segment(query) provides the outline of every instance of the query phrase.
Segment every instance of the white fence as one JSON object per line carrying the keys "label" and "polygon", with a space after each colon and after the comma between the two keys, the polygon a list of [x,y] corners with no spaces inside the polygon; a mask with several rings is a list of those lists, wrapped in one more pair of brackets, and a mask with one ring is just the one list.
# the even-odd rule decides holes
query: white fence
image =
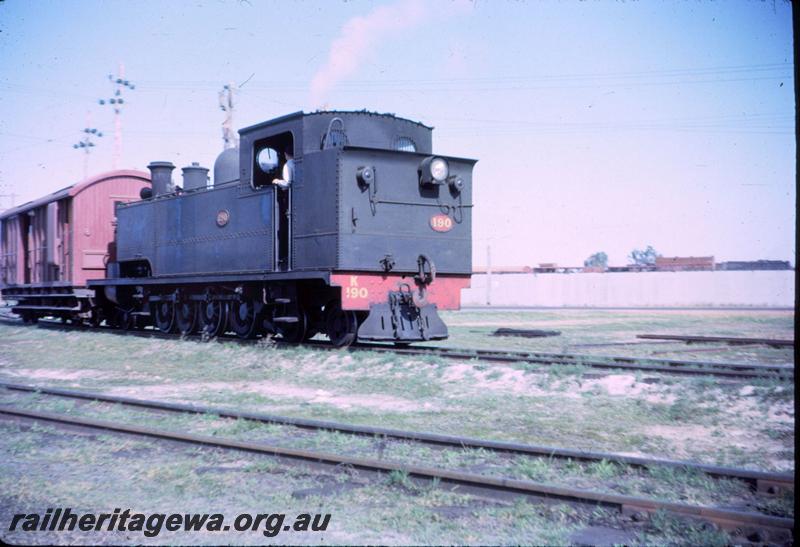
{"label": "white fence", "polygon": [[[795,295],[795,271],[727,271],[611,273],[537,274],[482,274],[472,276],[471,288],[462,291],[462,306],[525,307],[777,307],[793,308]],[[487,285],[491,277],[491,288]]]}

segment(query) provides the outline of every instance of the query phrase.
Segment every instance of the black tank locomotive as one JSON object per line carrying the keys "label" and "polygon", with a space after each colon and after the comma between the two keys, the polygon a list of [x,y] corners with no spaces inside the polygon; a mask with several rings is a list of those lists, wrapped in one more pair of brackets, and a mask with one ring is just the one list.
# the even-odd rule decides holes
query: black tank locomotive
{"label": "black tank locomotive", "polygon": [[[278,334],[287,341],[300,342],[322,332],[338,347],[360,339],[401,343],[446,338],[447,330],[436,310],[459,308],[461,289],[469,285],[471,266],[471,208],[473,160],[432,155],[432,127],[391,115],[365,112],[298,112],[240,130],[240,148],[227,150],[216,160],[213,185],[208,184],[204,168],[184,168],[184,185],[179,189],[173,186],[170,162],[153,162],[150,166],[153,191],[142,200],[117,206],[116,257],[109,263],[107,278],[88,282],[98,293],[98,308],[109,321],[126,329],[151,323],[164,332],[204,332],[211,337],[230,330],[240,337],[253,337],[265,332]],[[287,190],[272,184],[273,178],[280,178],[286,149],[293,151],[294,179]]]}

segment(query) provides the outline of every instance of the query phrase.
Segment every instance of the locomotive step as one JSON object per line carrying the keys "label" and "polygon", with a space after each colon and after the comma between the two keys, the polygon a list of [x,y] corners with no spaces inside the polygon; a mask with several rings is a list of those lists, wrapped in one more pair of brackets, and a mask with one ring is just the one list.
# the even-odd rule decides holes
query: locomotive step
{"label": "locomotive step", "polygon": [[273,318],[273,322],[276,323],[295,323],[299,322],[299,321],[298,317],[290,316],[286,316],[282,317],[277,317]]}
{"label": "locomotive step", "polygon": [[8,294],[6,298],[13,299],[21,299],[44,298],[78,298],[78,295],[71,293],[54,293],[50,294],[36,293],[20,293],[16,294]]}
{"label": "locomotive step", "polygon": [[44,311],[67,312],[77,312],[81,311],[81,306],[79,305],[75,307],[55,306],[37,305],[17,305],[12,307],[12,312],[16,313],[17,310],[40,310]]}

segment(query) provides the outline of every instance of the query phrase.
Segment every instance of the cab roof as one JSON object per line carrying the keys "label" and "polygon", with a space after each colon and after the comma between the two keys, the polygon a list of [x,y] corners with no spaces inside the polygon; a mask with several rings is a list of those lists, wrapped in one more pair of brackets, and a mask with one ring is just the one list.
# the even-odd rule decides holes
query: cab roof
{"label": "cab roof", "polygon": [[382,113],[369,111],[365,109],[352,111],[340,110],[319,110],[307,113],[302,111],[299,111],[262,122],[240,129],[238,133],[245,133],[294,119],[307,118],[318,116],[343,115],[348,117],[353,116],[360,116],[373,117],[410,123],[429,130],[434,128],[414,120],[397,116],[393,113]]}

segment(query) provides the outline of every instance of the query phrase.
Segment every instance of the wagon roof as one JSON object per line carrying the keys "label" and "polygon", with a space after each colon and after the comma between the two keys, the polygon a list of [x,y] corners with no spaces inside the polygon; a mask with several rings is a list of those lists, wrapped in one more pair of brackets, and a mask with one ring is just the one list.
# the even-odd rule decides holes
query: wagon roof
{"label": "wagon roof", "polygon": [[134,177],[143,178],[149,180],[149,174],[145,172],[136,170],[117,170],[107,172],[88,178],[76,183],[39,198],[9,209],[0,213],[0,220],[11,217],[59,200],[69,197],[73,197],[89,187],[100,182],[113,178],[124,177]]}

